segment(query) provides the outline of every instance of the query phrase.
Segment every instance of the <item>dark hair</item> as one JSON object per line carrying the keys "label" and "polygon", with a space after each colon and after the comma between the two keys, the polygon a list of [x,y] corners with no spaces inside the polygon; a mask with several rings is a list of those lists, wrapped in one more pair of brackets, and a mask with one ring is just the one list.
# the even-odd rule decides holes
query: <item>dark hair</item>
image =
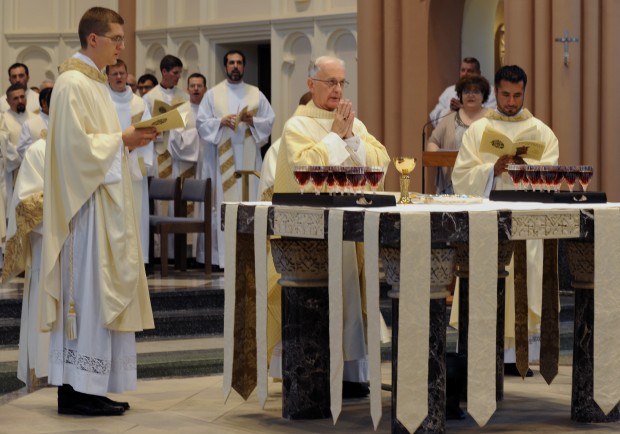
{"label": "dark hair", "polygon": [[207,86],[207,82],[206,78],[203,74],[199,73],[195,72],[197,73],[191,73],[193,74],[189,75],[187,80],[188,86],[189,84],[189,80],[192,78],[201,78],[203,81],[205,87]]}
{"label": "dark hair", "polygon": [[137,82],[139,84],[146,82],[148,80],[150,80],[153,84],[155,86],[159,84],[157,79],[153,74],[147,73],[139,77],[139,78]]}
{"label": "dark hair", "polygon": [[522,81],[524,90],[527,84],[527,75],[523,69],[516,65],[506,65],[498,69],[495,75],[495,87],[499,86],[501,81],[504,80],[516,84]]}
{"label": "dark hair", "polygon": [[469,88],[476,88],[480,90],[483,97],[482,102],[483,104],[487,101],[490,94],[490,85],[487,79],[482,76],[478,75],[467,75],[458,81],[455,87],[456,92],[459,99],[462,103],[462,95],[465,90]]}
{"label": "dark hair", "polygon": [[24,85],[20,83],[15,83],[17,84],[13,84],[7,88],[6,93],[7,99],[9,95],[9,94],[17,90],[24,90],[24,92],[27,92],[27,87]]}
{"label": "dark hair", "polygon": [[464,59],[463,57],[462,63],[474,64],[477,72],[480,72],[481,68],[480,63],[475,57],[465,57]]}
{"label": "dark hair", "polygon": [[176,67],[183,67],[183,63],[182,62],[178,57],[171,55],[166,55],[161,59],[160,64],[160,71],[164,70],[169,71]]}
{"label": "dark hair", "polygon": [[21,68],[20,67],[25,69],[25,72],[28,77],[29,75],[29,71],[28,66],[22,63],[13,63],[8,69],[8,73],[10,78],[11,71],[14,69],[19,68]]}
{"label": "dark hair", "polygon": [[40,106],[42,106],[44,101],[47,104],[48,108],[50,107],[52,91],[54,89],[50,87],[48,88],[44,88],[39,94],[39,102]]}
{"label": "dark hair", "polygon": [[244,53],[238,50],[230,50],[224,55],[223,59],[223,63],[225,67],[226,67],[228,59],[228,56],[234,54],[239,54],[242,58],[243,65],[245,66],[246,60]]}
{"label": "dark hair", "polygon": [[125,20],[117,13],[113,10],[101,7],[93,7],[85,12],[80,21],[78,27],[78,33],[81,46],[83,49],[87,47],[87,39],[89,34],[93,33],[102,35],[110,29],[110,24],[113,23],[123,25]]}
{"label": "dark hair", "polygon": [[112,67],[124,66],[125,72],[127,72],[127,66],[125,62],[122,59],[118,58],[116,64],[112,65],[106,65],[105,71],[106,69],[106,74],[109,74],[109,69]]}

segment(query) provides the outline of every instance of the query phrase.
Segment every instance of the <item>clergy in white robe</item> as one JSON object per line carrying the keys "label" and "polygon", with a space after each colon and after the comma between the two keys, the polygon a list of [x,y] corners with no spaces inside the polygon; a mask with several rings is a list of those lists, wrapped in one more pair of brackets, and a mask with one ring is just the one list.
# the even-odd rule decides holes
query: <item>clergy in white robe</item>
{"label": "clergy in white robe", "polygon": [[[170,108],[184,103],[189,100],[189,96],[187,92],[177,87],[178,82],[183,70],[183,62],[178,58],[171,55],[165,55],[160,62],[160,71],[162,75],[162,79],[160,83],[143,96],[143,98],[152,116],[156,116],[166,111]],[[171,176],[172,172],[172,160],[168,150],[169,132],[166,132],[157,137],[154,143],[154,167],[150,175],[162,178],[167,178]],[[159,212],[168,212],[160,208]]]}
{"label": "clergy in white robe", "polygon": [[[202,100],[207,90],[206,77],[199,73],[192,73],[187,79],[187,87],[190,98],[190,109],[187,113],[185,128],[170,130],[168,149],[172,157],[172,177],[204,179],[214,179],[215,151],[200,137],[196,128],[196,117]],[[193,234],[191,241],[193,255],[199,263],[204,263],[205,259],[204,244],[204,234]],[[215,211],[212,205],[205,210],[205,203],[192,203],[188,208],[188,215],[197,218],[204,218],[204,212],[212,212],[212,222],[215,222]],[[215,223],[211,228],[212,232],[211,239],[215,238],[217,234]],[[212,241],[211,249],[212,258],[215,253],[215,246]],[[214,197],[215,191],[212,180],[212,197]]]}
{"label": "clergy in white robe", "polygon": [[41,109],[39,113],[32,118],[28,120],[23,124],[18,141],[17,147],[17,151],[20,161],[22,160],[27,149],[33,142],[41,138],[45,139],[47,135],[47,131],[49,120],[49,110],[51,99],[52,87],[49,87],[42,90],[39,96],[39,101]]}
{"label": "clergy in white robe", "polygon": [[[43,245],[40,280],[45,283],[40,294],[40,325],[43,330],[51,330],[48,382],[87,395],[91,406],[85,409],[73,397],[62,407],[59,393],[59,412],[77,412],[94,410],[113,414],[119,407],[101,404],[100,397],[110,392],[118,393],[135,388],[137,382],[135,332],[154,327],[147,283],[139,241],[137,218],[127,160],[127,151],[148,144],[157,134],[155,128],[136,129],[132,127],[122,130],[102,70],[105,66],[115,64],[123,45],[123,20],[116,12],[103,8],[90,8],[79,23],[81,50],[60,66],[51,109],[45,161],[44,192]],[[99,36],[100,27],[108,29]]]}
{"label": "clergy in white robe", "polygon": [[[215,183],[216,189],[215,199],[217,235],[214,239],[217,255],[213,255],[213,263],[224,268],[224,235],[221,229],[221,214],[220,209],[222,201],[242,201],[242,180],[234,177],[235,170],[251,170],[260,172],[262,164],[260,149],[268,140],[271,133],[275,115],[267,99],[257,87],[247,84],[242,80],[245,66],[245,56],[237,50],[232,50],[224,55],[224,64],[228,78],[209,90],[201,102],[196,124],[200,137],[216,150],[217,164]],[[249,200],[256,200],[258,192],[258,179],[250,177]]]}
{"label": "clergy in white robe", "polygon": [[3,284],[24,271],[24,284],[20,328],[17,377],[29,387],[33,386],[33,377],[29,374],[33,372],[36,378],[46,377],[48,373],[49,332],[39,332],[38,302],[39,294],[39,275],[42,243],[43,183],[46,140],[39,139],[26,151],[16,182],[11,205],[9,211],[5,260],[2,276]]}
{"label": "clergy in white robe", "polygon": [[[298,165],[373,166],[388,167],[390,160],[386,148],[370,134],[363,123],[355,117],[351,102],[343,97],[346,84],[344,61],[334,57],[324,56],[318,58],[311,69],[307,83],[312,95],[312,101],[304,106],[299,106],[294,115],[285,124],[281,139],[276,168],[274,193],[285,192],[300,192],[294,177],[294,167]],[[355,243],[344,241],[343,246],[343,297],[346,301],[343,311],[343,348],[345,360],[343,378],[345,382],[362,383],[368,380],[365,336],[361,297],[360,266],[359,257]]]}
{"label": "clergy in white robe", "polygon": [[[144,263],[149,263],[149,208],[148,185],[148,174],[153,168],[153,142],[146,146],[135,149],[129,153],[128,160],[134,196],[134,204],[140,229],[139,233]],[[150,112],[143,99],[134,94],[126,83],[128,74],[125,63],[119,59],[116,65],[107,67],[108,83],[108,89],[116,108],[122,131],[138,121],[150,119]]]}
{"label": "clergy in white robe", "polygon": [[26,110],[25,91],[21,84],[17,84],[7,88],[7,99],[10,105],[10,109],[2,114],[0,121],[0,130],[6,133],[8,140],[3,141],[2,157],[4,160],[4,178],[6,192],[6,196],[4,205],[6,212],[10,204],[12,195],[14,180],[20,165],[21,160],[17,151],[18,142],[23,124],[38,115],[36,115]]}
{"label": "clergy in white robe", "polygon": [[[32,89],[28,88],[26,91],[26,96],[27,100],[26,105],[26,110],[31,113],[35,114],[39,112],[40,108],[38,102],[38,93]],[[0,113],[6,112],[10,109],[9,105],[5,96],[4,95],[0,97]]]}
{"label": "clergy in white robe", "polygon": [[[17,62],[11,65],[8,69],[9,81],[12,85],[19,84],[23,86],[26,92],[25,95],[27,99],[26,104],[26,110],[33,113],[39,113],[39,104],[38,93],[29,88],[29,69],[26,64]],[[4,94],[0,99],[0,113],[10,110],[10,104]]]}
{"label": "clergy in white robe", "polygon": [[[523,107],[523,99],[527,77],[521,68],[512,65],[499,68],[495,78],[495,89],[497,100],[497,110],[489,112],[486,117],[471,124],[463,137],[463,143],[456,160],[452,178],[455,193],[488,197],[492,189],[501,190],[514,188],[505,168],[508,163],[525,164],[557,165],[559,157],[558,139],[550,128]],[[528,328],[531,336],[539,335],[542,304],[542,285],[543,245],[541,240],[527,240],[527,288],[529,309]],[[492,128],[506,135],[512,140],[517,138],[542,141],[545,145],[544,151],[540,161],[514,156],[505,155],[499,158],[494,154],[479,152],[482,136],[487,128]],[[514,344],[515,340],[514,315],[514,275],[511,264],[509,268],[509,276],[506,281],[505,363],[514,363],[515,359]],[[536,339],[530,339],[529,360],[537,360],[541,343]],[[451,321],[451,325],[458,325],[458,300],[455,292]]]}

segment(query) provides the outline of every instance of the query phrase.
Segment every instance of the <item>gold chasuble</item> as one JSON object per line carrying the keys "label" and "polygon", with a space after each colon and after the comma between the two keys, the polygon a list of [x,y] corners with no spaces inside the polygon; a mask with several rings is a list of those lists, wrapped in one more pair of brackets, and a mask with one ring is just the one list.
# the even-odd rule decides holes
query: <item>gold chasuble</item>
{"label": "gold chasuble", "polygon": [[121,129],[114,105],[109,94],[104,74],[82,61],[73,57],[59,67],[60,74],[54,88],[54,104],[51,111],[45,160],[43,228],[43,248],[40,279],[44,284],[39,303],[40,323],[42,331],[50,330],[57,319],[61,293],[61,269],[60,256],[63,245],[70,235],[70,222],[87,201],[94,197],[99,253],[99,285],[101,293],[101,310],[105,328],[116,331],[133,332],[154,327],[148,289],[138,237],[138,226],[132,198],[132,189],[125,151],[122,160],[121,181],[104,184],[104,179],[121,145]]}
{"label": "gold chasuble", "polygon": [[[218,156],[224,196],[224,201],[237,201],[241,198],[241,193],[237,191],[237,180],[233,174],[236,172],[231,130],[225,127],[218,148]],[[250,128],[246,127],[244,139],[242,170],[254,170],[257,150],[256,142],[253,137]],[[215,107],[216,112],[223,114],[229,113],[228,89],[225,81],[222,81],[211,90],[213,90]],[[245,94],[243,99],[248,105],[244,107],[239,107],[239,111],[245,111],[254,115],[258,112],[260,91],[256,86],[244,86]],[[239,127],[240,114],[238,111],[237,123],[235,129]]]}

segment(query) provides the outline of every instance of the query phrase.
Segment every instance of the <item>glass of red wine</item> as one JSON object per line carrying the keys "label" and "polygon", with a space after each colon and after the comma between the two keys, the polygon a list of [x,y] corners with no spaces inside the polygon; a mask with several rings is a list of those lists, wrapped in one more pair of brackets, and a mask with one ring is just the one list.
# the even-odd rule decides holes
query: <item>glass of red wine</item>
{"label": "glass of red wine", "polygon": [[564,166],[564,179],[568,186],[571,193],[573,192],[574,186],[576,182],[579,175],[579,167],[575,166]]}
{"label": "glass of red wine", "polygon": [[303,194],[305,187],[310,180],[310,172],[311,174],[310,167],[312,166],[295,166],[294,171],[294,176],[300,188],[300,193]]}
{"label": "glass of red wine", "polygon": [[314,186],[315,190],[315,195],[320,195],[321,191],[327,180],[328,174],[327,168],[324,166],[310,166],[310,178]]}
{"label": "glass of red wine", "polygon": [[365,168],[365,175],[366,181],[370,186],[374,196],[376,193],[377,188],[384,176],[383,167],[379,166],[370,166]]}
{"label": "glass of red wine", "polygon": [[579,184],[580,184],[584,192],[587,192],[587,188],[591,179],[593,175],[593,167],[588,165],[581,165],[583,166],[579,166],[578,177]]}
{"label": "glass of red wine", "polygon": [[336,193],[340,192],[340,195],[344,195],[347,186],[346,169],[344,166],[332,166],[331,171],[334,181],[335,181]]}
{"label": "glass of red wine", "polygon": [[351,185],[352,190],[354,194],[360,193],[362,187],[365,183],[365,168],[360,166],[356,166],[354,167],[348,167],[346,171],[346,176],[348,184]]}
{"label": "glass of red wine", "polygon": [[525,176],[525,171],[523,167],[525,165],[513,164],[508,164],[507,169],[508,173],[513,183],[515,191],[523,189],[523,180]]}
{"label": "glass of red wine", "polygon": [[526,169],[526,176],[532,188],[532,191],[536,191],[539,188],[542,192],[541,179],[541,175],[540,166],[536,165],[528,165]]}

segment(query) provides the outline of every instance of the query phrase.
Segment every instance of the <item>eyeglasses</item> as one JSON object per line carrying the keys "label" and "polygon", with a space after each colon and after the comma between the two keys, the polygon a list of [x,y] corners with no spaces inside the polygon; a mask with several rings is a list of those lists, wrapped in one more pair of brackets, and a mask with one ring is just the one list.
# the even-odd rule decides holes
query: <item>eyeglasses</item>
{"label": "eyeglasses", "polygon": [[465,89],[467,90],[463,90],[462,93],[464,95],[481,95],[482,93],[480,89]]}
{"label": "eyeglasses", "polygon": [[330,89],[336,87],[334,86],[340,85],[340,87],[344,89],[345,88],[349,85],[349,81],[345,80],[338,81],[334,79],[326,80],[319,79],[315,78],[311,78],[311,80],[316,81],[318,81],[326,83]]}
{"label": "eyeglasses", "polygon": [[123,44],[125,43],[125,39],[124,36],[121,36],[119,35],[111,37],[106,35],[100,34],[98,34],[94,33],[98,36],[106,38],[113,42],[114,44],[119,45]]}

